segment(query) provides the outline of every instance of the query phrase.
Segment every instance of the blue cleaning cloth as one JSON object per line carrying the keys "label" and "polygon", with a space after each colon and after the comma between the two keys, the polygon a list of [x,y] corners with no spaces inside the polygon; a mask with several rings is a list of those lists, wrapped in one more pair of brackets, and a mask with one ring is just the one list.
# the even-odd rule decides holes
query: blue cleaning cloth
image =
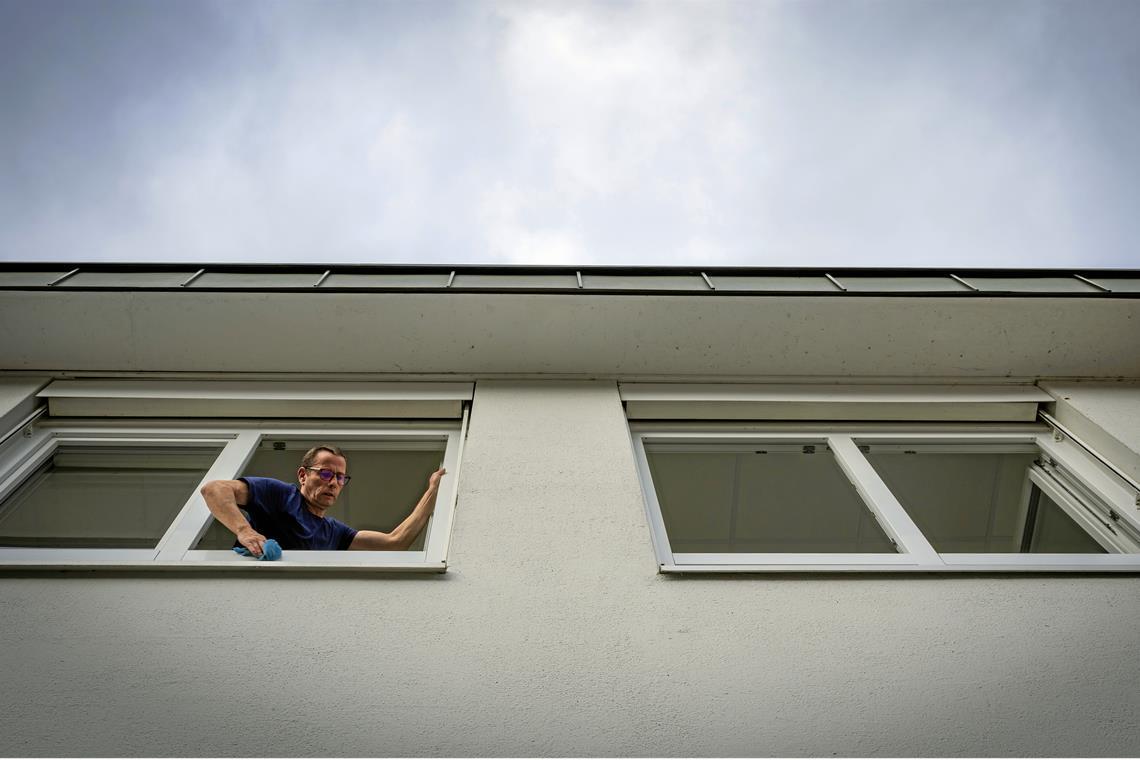
{"label": "blue cleaning cloth", "polygon": [[[280,560],[283,554],[282,550],[278,542],[274,539],[267,539],[263,546],[263,554],[257,558],[260,561],[273,561]],[[251,552],[246,548],[241,546],[233,547],[233,551],[242,556],[252,556]]]}

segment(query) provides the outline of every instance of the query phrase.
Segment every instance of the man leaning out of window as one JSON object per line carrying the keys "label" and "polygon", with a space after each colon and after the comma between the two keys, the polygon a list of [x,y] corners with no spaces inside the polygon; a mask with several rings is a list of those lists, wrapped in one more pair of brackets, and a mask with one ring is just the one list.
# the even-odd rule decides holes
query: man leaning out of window
{"label": "man leaning out of window", "polygon": [[266,540],[272,538],[285,550],[379,550],[398,551],[407,549],[422,531],[434,509],[440,481],[447,472],[442,467],[430,475],[426,491],[407,517],[389,533],[370,530],[357,530],[326,515],[350,480],[345,453],[335,445],[318,445],[306,452],[297,471],[297,484],[289,484],[272,478],[244,477],[234,480],[215,480],[204,485],[201,492],[211,513],[236,536],[237,542],[257,558],[263,554]]}

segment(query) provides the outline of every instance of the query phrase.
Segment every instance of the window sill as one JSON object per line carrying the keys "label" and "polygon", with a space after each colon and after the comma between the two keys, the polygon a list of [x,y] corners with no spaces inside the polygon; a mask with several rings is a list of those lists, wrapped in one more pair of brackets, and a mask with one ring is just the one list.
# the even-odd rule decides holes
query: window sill
{"label": "window sill", "polygon": [[439,574],[447,571],[447,562],[427,562],[420,552],[405,560],[395,561],[391,559],[363,556],[358,560],[338,552],[291,552],[290,554],[319,555],[295,558],[285,557],[278,561],[265,562],[223,551],[204,551],[191,554],[212,556],[188,557],[183,561],[159,561],[141,558],[84,558],[62,559],[31,558],[25,559],[8,558],[0,559],[0,572],[56,571],[127,572],[154,571],[163,573],[223,571],[227,574],[236,573],[288,573],[299,572],[368,574],[381,573],[424,573]]}
{"label": "window sill", "polygon": [[227,572],[286,572],[297,570],[364,572],[428,572],[441,573],[446,571],[446,561],[429,561],[424,551],[393,552],[287,551],[279,561],[263,561],[240,556],[229,550],[193,550],[184,553],[180,559],[157,559],[158,551],[153,549],[74,549],[70,550],[9,548],[0,551],[0,570],[52,570],[69,569],[120,570],[223,570]]}
{"label": "window sill", "polygon": [[1020,554],[942,554],[942,564],[920,563],[901,555],[889,562],[874,560],[860,562],[822,561],[816,556],[782,559],[770,555],[763,560],[752,561],[757,555],[735,562],[725,555],[721,561],[691,558],[686,562],[686,555],[673,555],[680,563],[660,564],[660,573],[672,574],[746,573],[753,574],[784,573],[811,573],[818,574],[841,573],[939,574],[950,573],[1140,573],[1140,560],[1134,555]]}

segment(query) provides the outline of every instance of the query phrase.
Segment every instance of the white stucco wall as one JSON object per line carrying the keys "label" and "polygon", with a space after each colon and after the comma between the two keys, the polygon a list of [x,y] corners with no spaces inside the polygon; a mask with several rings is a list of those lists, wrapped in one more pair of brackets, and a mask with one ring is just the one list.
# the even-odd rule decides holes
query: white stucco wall
{"label": "white stucco wall", "polygon": [[657,575],[622,411],[614,382],[531,384],[478,382],[448,572],[443,576],[373,578],[279,578],[179,576],[0,577],[0,754],[289,755],[831,755],[1134,755],[1140,743],[1139,597],[1136,577],[670,577]]}

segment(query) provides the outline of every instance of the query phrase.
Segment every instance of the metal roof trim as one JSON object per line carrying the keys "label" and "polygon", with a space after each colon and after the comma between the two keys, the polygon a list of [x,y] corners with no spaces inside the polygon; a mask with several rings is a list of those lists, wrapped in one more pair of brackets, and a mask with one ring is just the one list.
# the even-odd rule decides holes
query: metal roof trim
{"label": "metal roof trim", "polygon": [[[332,265],[288,264],[71,264],[26,262],[0,264],[0,291],[130,292],[373,293],[680,295],[771,297],[814,295],[833,297],[981,297],[1140,298],[1140,269],[1077,269],[817,268],[723,266],[719,267],[475,265],[458,266],[442,265],[366,264]],[[383,276],[417,275],[447,277],[447,284],[365,282],[355,285],[343,281],[356,275]],[[173,284],[130,283],[130,275],[194,271],[190,279]],[[965,284],[968,289],[914,288],[914,279],[942,279]],[[83,274],[123,274],[124,283],[83,284]],[[564,277],[565,285],[519,285],[517,277]],[[5,274],[43,272],[43,282],[5,282]],[[591,286],[590,277],[621,277],[634,281],[616,286]],[[303,275],[313,278],[302,283],[272,284],[274,275],[295,278]],[[986,287],[975,280],[1002,279],[1015,281],[1012,287]],[[1042,288],[1041,280],[1070,281],[1080,287]],[[254,280],[228,284],[215,282],[227,275]],[[859,287],[860,278],[874,278],[881,287]],[[479,284],[463,284],[463,276],[480,276]],[[692,286],[677,285],[676,278],[692,278]],[[835,288],[823,291],[817,287],[820,281],[830,282]],[[258,274],[265,275],[268,285],[255,283]],[[673,278],[671,287],[662,287],[662,278]],[[754,280],[753,286],[742,285],[738,278]],[[786,280],[803,278],[803,288]],[[892,277],[899,280],[899,288],[888,287]],[[493,283],[496,276],[503,276],[503,285]],[[1025,289],[1016,287],[1017,279],[1025,281]],[[212,274],[214,281],[203,285]]]}

